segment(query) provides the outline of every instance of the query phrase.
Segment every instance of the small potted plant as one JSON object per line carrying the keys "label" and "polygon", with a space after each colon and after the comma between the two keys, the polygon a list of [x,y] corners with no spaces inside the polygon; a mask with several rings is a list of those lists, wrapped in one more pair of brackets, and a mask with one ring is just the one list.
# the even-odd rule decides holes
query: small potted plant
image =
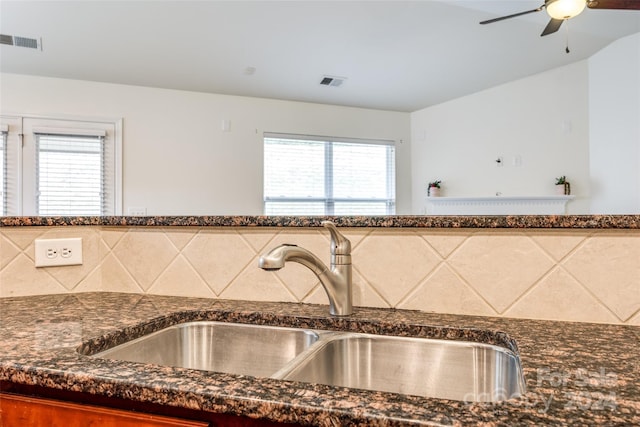
{"label": "small potted plant", "polygon": [[556,194],[559,195],[570,195],[570,183],[566,180],[566,176],[556,177]]}
{"label": "small potted plant", "polygon": [[439,180],[435,180],[437,181],[429,182],[428,187],[428,196],[431,197],[439,197],[440,195],[440,188],[441,181]]}

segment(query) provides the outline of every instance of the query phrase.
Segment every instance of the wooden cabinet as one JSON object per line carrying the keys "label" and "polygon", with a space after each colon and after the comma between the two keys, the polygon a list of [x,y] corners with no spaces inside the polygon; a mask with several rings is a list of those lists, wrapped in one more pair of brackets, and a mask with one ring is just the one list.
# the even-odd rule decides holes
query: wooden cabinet
{"label": "wooden cabinet", "polygon": [[5,427],[155,427],[202,427],[209,426],[208,422],[186,420],[178,418],[141,413],[90,405],[80,404],[51,399],[37,398],[4,393],[0,393],[0,426]]}

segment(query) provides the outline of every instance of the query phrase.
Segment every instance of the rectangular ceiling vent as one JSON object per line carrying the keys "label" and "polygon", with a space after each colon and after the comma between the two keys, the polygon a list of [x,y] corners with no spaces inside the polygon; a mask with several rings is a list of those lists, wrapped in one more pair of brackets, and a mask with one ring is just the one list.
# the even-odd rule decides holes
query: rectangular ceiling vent
{"label": "rectangular ceiling vent", "polygon": [[321,85],[327,86],[338,87],[342,85],[346,79],[347,78],[340,77],[324,76],[321,81],[320,84]]}
{"label": "rectangular ceiling vent", "polygon": [[13,37],[9,35],[1,34],[0,35],[0,44],[9,45],[13,45]]}
{"label": "rectangular ceiling vent", "polygon": [[35,49],[41,49],[41,41],[37,39],[24,37],[7,35],[3,34],[0,34],[0,44],[16,46],[17,47],[21,47]]}

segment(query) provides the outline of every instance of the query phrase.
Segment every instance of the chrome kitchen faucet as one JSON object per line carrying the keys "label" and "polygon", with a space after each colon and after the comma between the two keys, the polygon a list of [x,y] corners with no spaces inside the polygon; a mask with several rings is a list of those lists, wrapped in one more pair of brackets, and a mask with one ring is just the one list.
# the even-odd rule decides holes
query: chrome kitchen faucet
{"label": "chrome kitchen faucet", "polygon": [[259,267],[265,270],[272,271],[278,270],[284,267],[286,261],[292,261],[302,264],[314,272],[320,281],[328,296],[330,314],[337,316],[347,316],[353,313],[352,300],[352,278],[351,245],[349,240],[338,231],[334,223],[329,221],[323,221],[322,225],[328,229],[331,236],[331,262],[329,268],[315,255],[309,251],[296,245],[290,244],[282,244],[259,258]]}

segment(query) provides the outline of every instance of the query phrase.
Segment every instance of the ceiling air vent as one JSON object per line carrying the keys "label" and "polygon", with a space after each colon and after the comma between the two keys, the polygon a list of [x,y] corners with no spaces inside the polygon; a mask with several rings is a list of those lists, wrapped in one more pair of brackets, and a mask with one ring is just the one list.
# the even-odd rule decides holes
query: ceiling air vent
{"label": "ceiling air vent", "polygon": [[340,77],[324,76],[321,81],[320,85],[337,87],[341,86],[346,79],[347,78]]}
{"label": "ceiling air vent", "polygon": [[35,49],[41,49],[41,43],[38,39],[0,34],[0,44],[16,46],[17,47],[21,47]]}
{"label": "ceiling air vent", "polygon": [[9,35],[0,34],[0,44],[11,45],[13,45],[13,37]]}

